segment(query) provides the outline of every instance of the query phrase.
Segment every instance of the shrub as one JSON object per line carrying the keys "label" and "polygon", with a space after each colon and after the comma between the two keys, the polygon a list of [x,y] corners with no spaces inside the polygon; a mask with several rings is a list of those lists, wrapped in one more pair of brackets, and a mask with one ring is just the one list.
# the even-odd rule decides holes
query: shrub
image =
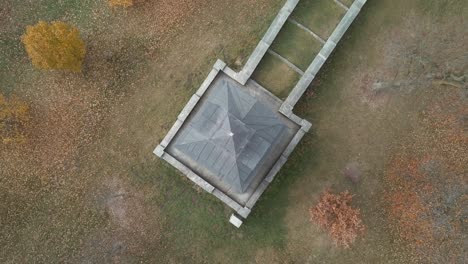
{"label": "shrub", "polygon": [[0,93],[0,140],[3,144],[15,142],[23,142],[25,139],[25,126],[29,118],[29,107],[25,103],[14,97],[7,99],[2,95]]}
{"label": "shrub", "polygon": [[33,26],[28,26],[26,30],[26,34],[22,36],[22,41],[31,60],[33,65],[40,69],[46,69],[69,70],[79,72],[82,68],[82,63],[85,56],[85,45],[83,41],[80,37],[78,29],[62,22],[56,22],[48,23],[41,21],[39,23]]}
{"label": "shrub", "polygon": [[112,6],[116,6],[129,7],[134,5],[135,1],[133,0],[109,0],[109,5]]}
{"label": "shrub", "polygon": [[326,190],[322,195],[318,204],[316,207],[310,209],[311,220],[319,225],[324,229],[327,230],[334,242],[338,246],[343,246],[347,248],[354,242],[357,236],[364,232],[365,228],[360,218],[360,213],[359,209],[355,209],[350,206],[353,196],[347,191],[337,194],[333,194],[330,190]]}

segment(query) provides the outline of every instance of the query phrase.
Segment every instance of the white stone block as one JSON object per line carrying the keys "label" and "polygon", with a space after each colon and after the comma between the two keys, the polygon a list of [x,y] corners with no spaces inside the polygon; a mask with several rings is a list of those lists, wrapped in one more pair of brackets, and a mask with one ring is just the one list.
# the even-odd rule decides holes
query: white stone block
{"label": "white stone block", "polygon": [[240,227],[243,223],[243,221],[233,214],[232,214],[229,220],[229,222],[237,228],[241,228]]}
{"label": "white stone block", "polygon": [[268,181],[264,180],[257,188],[250,198],[249,199],[246,205],[247,207],[252,208],[256,203],[260,197],[266,189],[268,187],[269,183]]}
{"label": "white stone block", "polygon": [[204,180],[198,175],[192,171],[190,171],[186,176],[197,185],[207,192],[210,193],[212,193],[213,192],[215,188],[210,184]]}
{"label": "white stone block", "polygon": [[226,67],[226,63],[219,59],[218,59],[215,64],[214,63],[213,69],[220,71],[224,69]]}
{"label": "white stone block", "polygon": [[193,95],[187,104],[180,113],[178,117],[179,120],[183,122],[190,114],[197,104],[200,99],[200,98],[197,94]]}
{"label": "white stone block", "polygon": [[246,219],[251,212],[251,210],[249,208],[245,207],[242,208],[236,212],[245,219]]}
{"label": "white stone block", "polygon": [[306,132],[310,132],[309,131],[312,126],[312,124],[308,121],[304,119],[303,119],[301,123],[301,129]]}
{"label": "white stone block", "polygon": [[219,72],[218,70],[214,69],[209,73],[209,74],[197,91],[196,94],[196,95],[200,97],[203,96],[203,95],[209,87],[218,74]]}
{"label": "white stone block", "polygon": [[305,134],[305,130],[304,132],[301,128],[296,134],[289,144],[285,150],[282,155],[287,158],[291,154]]}
{"label": "white stone block", "polygon": [[175,136],[181,127],[183,123],[181,120],[176,120],[176,121],[168,133],[160,144],[162,147],[166,148]]}
{"label": "white stone block", "polygon": [[355,5],[360,9],[362,8],[367,1],[368,0],[355,0],[354,5]]}
{"label": "white stone block", "polygon": [[289,118],[292,121],[298,125],[302,126],[301,125],[301,123],[303,119],[293,113],[292,113]]}
{"label": "white stone block", "polygon": [[300,0],[288,0],[285,4],[283,8],[284,9],[290,13],[293,12],[299,1]]}
{"label": "white stone block", "polygon": [[320,54],[326,59],[328,58],[333,51],[336,46],[336,43],[331,40],[328,40],[325,44],[321,50],[319,54]]}
{"label": "white stone block", "polygon": [[254,51],[249,58],[241,72],[247,76],[249,78],[260,62],[269,48],[270,45],[265,42],[261,40]]}
{"label": "white stone block", "polygon": [[293,106],[292,106],[286,102],[284,102],[281,106],[279,110],[279,112],[286,116],[286,117],[291,118],[289,117],[293,114],[292,113]]}
{"label": "white stone block", "polygon": [[282,10],[281,10],[274,20],[262,39],[266,44],[271,45],[274,40],[287,20],[290,14],[290,12],[286,12]]}
{"label": "white stone block", "polygon": [[164,150],[165,148],[160,145],[158,145],[153,152],[154,154],[160,158],[163,156],[164,152]]}
{"label": "white stone block", "polygon": [[215,196],[222,201],[227,205],[236,211],[238,211],[243,207],[240,205],[218,189],[214,189],[212,193]]}
{"label": "white stone block", "polygon": [[286,163],[287,159],[286,157],[282,155],[274,165],[270,171],[265,179],[267,181],[271,183],[279,172],[283,165]]}

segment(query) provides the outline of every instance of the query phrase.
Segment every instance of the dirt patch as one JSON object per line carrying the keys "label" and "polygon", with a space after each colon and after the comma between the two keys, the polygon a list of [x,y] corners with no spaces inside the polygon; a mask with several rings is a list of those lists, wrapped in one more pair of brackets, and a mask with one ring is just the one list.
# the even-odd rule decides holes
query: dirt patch
{"label": "dirt patch", "polygon": [[284,263],[284,259],[283,259],[279,256],[279,252],[273,248],[264,248],[257,250],[255,257],[255,263],[258,264],[275,264]]}
{"label": "dirt patch", "polygon": [[90,202],[92,206],[96,206],[108,217],[109,221],[106,226],[98,230],[85,239],[85,243],[77,257],[78,261],[83,261],[98,262],[102,261],[116,263],[127,262],[130,255],[134,258],[143,257],[150,254],[146,251],[150,248],[161,247],[161,239],[162,235],[160,214],[158,207],[148,206],[146,200],[149,198],[144,196],[148,192],[136,189],[127,182],[124,177],[104,177],[101,186],[97,188],[94,194],[96,200]]}
{"label": "dirt patch", "polygon": [[361,171],[360,164],[357,162],[351,162],[347,164],[344,170],[344,176],[345,178],[350,180],[352,183],[356,184],[360,181]]}

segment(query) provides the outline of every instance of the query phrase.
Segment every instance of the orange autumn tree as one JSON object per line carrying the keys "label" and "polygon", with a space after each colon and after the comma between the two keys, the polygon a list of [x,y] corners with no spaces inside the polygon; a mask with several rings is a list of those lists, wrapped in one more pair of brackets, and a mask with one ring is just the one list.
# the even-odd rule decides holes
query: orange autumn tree
{"label": "orange autumn tree", "polygon": [[15,97],[7,98],[0,94],[0,143],[6,144],[9,143],[19,143],[25,141],[25,127],[29,119],[29,108],[26,103],[21,101]]}
{"label": "orange autumn tree", "polygon": [[47,23],[41,20],[39,23],[33,26],[28,26],[25,33],[22,37],[22,41],[25,46],[28,55],[35,67],[42,69],[71,70],[71,71],[80,72],[82,68],[82,64],[86,53],[84,41],[81,38],[78,29],[63,22],[57,22]]}
{"label": "orange autumn tree", "polygon": [[336,246],[343,246],[347,249],[354,242],[358,235],[362,234],[364,232],[365,228],[360,218],[360,213],[359,209],[352,208],[350,204],[353,196],[347,191],[336,194],[332,193],[328,188],[322,195],[316,207],[310,209],[311,220],[327,231],[328,231]]}
{"label": "orange autumn tree", "polygon": [[116,6],[129,7],[134,5],[135,1],[133,0],[108,0],[110,6]]}

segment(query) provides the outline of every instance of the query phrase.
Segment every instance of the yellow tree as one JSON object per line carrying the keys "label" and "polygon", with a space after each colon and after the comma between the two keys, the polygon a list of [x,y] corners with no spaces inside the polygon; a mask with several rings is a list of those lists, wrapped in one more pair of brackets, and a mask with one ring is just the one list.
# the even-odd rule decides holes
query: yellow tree
{"label": "yellow tree", "polygon": [[133,5],[134,5],[135,0],[107,0],[109,1],[109,5],[112,6],[116,6],[129,7]]}
{"label": "yellow tree", "polygon": [[78,72],[81,71],[84,57],[86,52],[84,43],[80,36],[78,29],[63,22],[57,22],[47,23],[41,20],[39,23],[33,26],[28,26],[25,33],[22,37],[22,41],[31,60],[33,65],[41,69],[46,69],[69,70]]}

